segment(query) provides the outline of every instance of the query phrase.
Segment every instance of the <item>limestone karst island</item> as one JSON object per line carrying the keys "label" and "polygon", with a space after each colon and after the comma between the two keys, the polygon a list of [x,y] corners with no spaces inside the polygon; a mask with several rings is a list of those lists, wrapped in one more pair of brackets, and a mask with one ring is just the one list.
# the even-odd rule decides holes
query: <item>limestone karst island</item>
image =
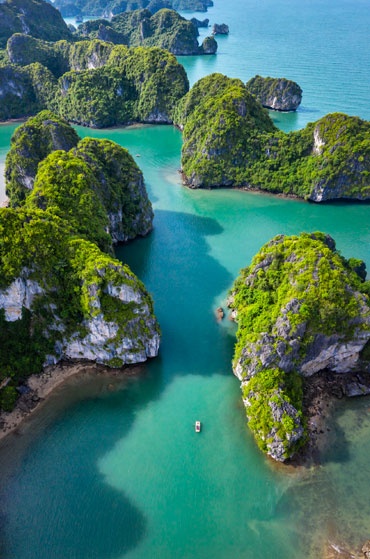
{"label": "limestone karst island", "polygon": [[370,511],[367,473],[370,448],[370,255],[370,103],[366,72],[370,62],[368,39],[370,16],[362,2],[302,0],[298,9],[288,0],[256,2],[249,0],[5,0],[0,3],[0,472],[0,554],[3,559],[206,559],[365,559],[370,557]]}

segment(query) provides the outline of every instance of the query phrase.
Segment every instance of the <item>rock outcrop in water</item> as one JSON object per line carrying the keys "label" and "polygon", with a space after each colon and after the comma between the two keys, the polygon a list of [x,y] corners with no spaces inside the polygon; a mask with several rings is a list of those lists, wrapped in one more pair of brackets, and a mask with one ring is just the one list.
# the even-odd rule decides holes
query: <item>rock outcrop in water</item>
{"label": "rock outcrop in water", "polygon": [[[7,64],[0,68],[0,119],[18,118],[28,116],[46,108],[75,123],[93,127],[103,127],[128,124],[134,122],[157,123],[172,123],[172,113],[177,103],[188,90],[189,86],[185,70],[177,61],[174,55],[163,49],[147,47],[129,48],[123,45],[115,45],[97,40],[77,42],[73,45],[63,41],[50,45],[34,39],[26,39],[18,36],[12,46],[12,52],[19,64],[23,61],[28,65],[23,67]],[[19,41],[23,44],[35,44],[37,48],[29,51],[15,48]],[[70,70],[63,73],[66,67]]]}
{"label": "rock outcrop in water", "polygon": [[[146,9],[116,15],[109,21],[100,19],[93,21],[88,21],[80,25],[77,32],[79,36],[111,41],[116,44],[122,44],[133,47],[138,46],[155,46],[166,49],[176,55],[190,55],[215,54],[217,50],[217,42],[212,38],[208,38],[206,51],[198,43],[198,28],[193,22],[185,19],[173,10],[163,9],[153,14]],[[212,39],[212,52],[210,48],[210,39]]]}
{"label": "rock outcrop in water", "polygon": [[234,285],[229,302],[238,323],[237,341],[233,364],[234,373],[241,381],[243,397],[250,426],[261,449],[276,460],[283,461],[292,456],[305,441],[305,424],[302,412],[302,379],[325,371],[338,374],[369,370],[370,310],[369,302],[370,284],[363,281],[354,270],[359,262],[353,259],[346,260],[337,253],[333,239],[320,233],[288,237],[280,235],[265,245],[253,259],[251,265],[243,270]]}
{"label": "rock outcrop in water", "polygon": [[301,103],[302,97],[302,90],[297,83],[285,78],[272,78],[268,77],[264,78],[258,75],[247,82],[246,85],[247,89],[259,100],[264,107],[275,110],[282,111],[295,111]]}
{"label": "rock outcrop in water", "polygon": [[[112,244],[148,233],[152,226],[153,215],[140,170],[126,150],[110,141],[87,138],[80,140],[65,122],[45,111],[17,130],[7,162],[7,173],[11,178],[10,207],[0,210],[0,406],[8,410],[15,401],[17,383],[30,374],[40,372],[43,366],[67,359],[86,359],[112,367],[141,362],[157,354],[160,337],[151,299],[144,286],[127,266],[113,258]],[[60,148],[73,146],[68,152]],[[14,165],[16,172],[11,174]]]}
{"label": "rock outcrop in water", "polygon": [[191,18],[190,21],[199,28],[207,28],[209,25],[209,19],[207,18],[203,19],[205,20],[200,20],[196,18]]}
{"label": "rock outcrop in water", "polygon": [[223,23],[224,24],[214,24],[212,28],[212,34],[215,35],[225,35],[229,34],[229,27],[228,25]]}
{"label": "rock outcrop in water", "polygon": [[85,15],[89,16],[106,17],[110,18],[113,16],[123,12],[128,12],[140,9],[147,9],[151,12],[154,13],[162,9],[171,9],[179,11],[195,11],[206,12],[209,7],[213,6],[213,0],[118,0],[76,0],[73,4],[68,0],[56,0],[55,5],[61,12],[64,17],[69,17]]}
{"label": "rock outcrop in water", "polygon": [[314,123],[308,124],[305,129],[287,134],[276,129],[267,112],[240,80],[231,79],[219,74],[212,74],[196,83],[179,103],[174,120],[184,133],[182,153],[182,170],[185,184],[192,188],[237,187],[260,190],[296,196],[316,202],[338,199],[368,200],[370,196],[370,122],[339,113],[329,114]]}

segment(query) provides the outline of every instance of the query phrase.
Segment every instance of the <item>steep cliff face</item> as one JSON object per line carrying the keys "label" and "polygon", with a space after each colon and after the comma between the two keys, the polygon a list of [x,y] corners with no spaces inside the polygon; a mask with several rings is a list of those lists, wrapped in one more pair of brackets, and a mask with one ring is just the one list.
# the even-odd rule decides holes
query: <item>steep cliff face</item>
{"label": "steep cliff face", "polygon": [[28,271],[24,270],[20,277],[16,278],[9,286],[1,290],[0,291],[0,308],[4,310],[4,314],[6,322],[13,322],[21,319],[22,317],[23,308],[30,310],[36,296],[44,293],[43,290],[36,281],[29,279],[28,275]]}
{"label": "steep cliff face", "polygon": [[228,78],[220,74],[212,74],[196,83],[191,90],[180,102],[175,114],[174,121],[184,130],[184,139],[182,151],[182,170],[185,184],[193,188],[219,186],[231,186],[243,183],[243,173],[259,157],[263,147],[262,134],[276,130],[266,111],[247,90],[240,80]]}
{"label": "steep cliff face", "polygon": [[174,121],[184,132],[182,155],[182,167],[184,183],[192,188],[240,187],[296,196],[317,202],[336,199],[347,199],[366,200],[370,198],[370,122],[339,113],[329,114],[315,123],[308,124],[305,129],[287,134],[276,129],[266,111],[252,93],[242,83],[218,74],[213,74],[198,81],[179,103],[174,115]]}
{"label": "steep cliff face", "polygon": [[41,106],[36,96],[30,76],[26,69],[17,67],[13,65],[8,65],[0,68],[0,121],[15,118],[19,118],[27,114],[31,114],[41,109]]}
{"label": "steep cliff face", "polygon": [[80,141],[74,153],[85,160],[93,170],[99,186],[99,196],[102,200],[109,219],[109,232],[114,244],[127,241],[139,236],[144,236],[152,230],[153,214],[152,206],[147,194],[142,173],[127,150],[108,140],[97,140],[90,138],[86,138]]}
{"label": "steep cliff face", "polygon": [[45,159],[47,155],[56,150],[68,151],[78,144],[79,137],[72,127],[65,121],[49,111],[43,111],[16,129],[11,139],[11,147],[7,155],[5,174],[7,195],[10,200],[11,205],[15,206],[22,202],[33,187],[39,162]]}
{"label": "steep cliff face", "polygon": [[[153,313],[152,303],[147,292],[134,275],[121,265],[111,264],[109,270],[103,269],[97,270],[97,281],[89,284],[87,290],[93,302],[90,311],[90,316],[82,322],[82,327],[85,331],[83,336],[80,332],[74,332],[70,337],[63,337],[61,342],[56,344],[56,352],[54,356],[48,356],[48,362],[63,359],[86,359],[114,367],[118,367],[129,364],[142,362],[158,354],[160,338],[158,325]],[[106,275],[110,278],[107,282]]]}
{"label": "steep cliff face", "polygon": [[199,11],[206,12],[207,8],[213,5],[213,0],[118,0],[77,0],[73,4],[68,0],[56,0],[55,5],[61,12],[64,17],[72,17],[77,15],[81,15],[104,17],[109,17],[124,12],[129,12],[135,10],[147,8],[152,14],[162,9],[171,9],[179,11],[185,10],[194,11]]}
{"label": "steep cliff face", "polygon": [[369,178],[370,168],[370,123],[357,118],[338,113],[321,118],[314,126],[313,133],[313,144],[312,153],[316,162],[317,174],[308,197],[311,201],[319,202],[336,199],[349,199],[366,200],[370,198],[370,182]]}
{"label": "steep cliff face", "polygon": [[[142,362],[157,355],[159,347],[160,337],[158,325],[153,313],[152,302],[143,285],[126,267],[112,259],[106,259],[101,267],[97,267],[88,278],[84,277],[85,270],[79,262],[79,279],[74,281],[75,289],[79,294],[83,317],[74,329],[60,315],[62,309],[53,304],[53,296],[52,289],[46,287],[43,280],[36,281],[28,278],[35,273],[23,268],[20,277],[16,278],[8,287],[0,290],[0,309],[4,310],[6,320],[0,321],[2,328],[6,328],[6,322],[19,323],[18,329],[23,332],[24,315],[25,311],[30,311],[33,324],[39,320],[38,313],[47,312],[49,319],[42,334],[46,341],[52,342],[43,356],[43,366],[55,364],[62,360],[75,359],[84,359],[113,367],[120,367],[126,364]],[[86,255],[87,267],[91,256]],[[96,252],[94,256],[99,256],[101,261],[102,255]],[[88,303],[82,301],[87,297]],[[88,249],[94,252],[93,246]],[[28,344],[33,345],[29,338]],[[81,246],[77,249],[81,252]]]}
{"label": "steep cliff face", "polygon": [[[79,213],[79,208],[83,208],[84,216],[80,216],[79,221],[92,219],[87,225],[92,231],[92,224],[101,212],[100,232],[93,238],[97,242],[104,239],[106,227],[113,243],[124,242],[139,236],[145,236],[152,228],[153,212],[145,187],[142,173],[127,150],[108,140],[99,140],[88,138],[81,140],[69,124],[49,111],[43,111],[16,129],[11,140],[11,147],[6,160],[6,186],[11,206],[15,207],[23,203],[35,187],[35,195],[29,203],[45,209],[49,204],[53,205],[62,192],[68,201],[70,191],[74,186],[75,196],[78,191],[85,201],[75,199],[76,206],[75,213]],[[95,196],[93,215],[88,216],[89,209],[84,203],[93,192]],[[59,152],[55,158],[51,157],[52,152]],[[60,207],[67,211],[63,204],[59,203]],[[84,176],[84,182],[78,177]],[[39,170],[37,181],[36,175]]]}
{"label": "steep cliff face", "polygon": [[203,54],[215,54],[217,51],[218,46],[217,41],[213,38],[215,37],[206,37],[203,41],[201,46],[200,48]]}
{"label": "steep cliff face", "polygon": [[188,80],[184,69],[177,61],[174,55],[163,49],[152,47],[127,48],[123,45],[115,45],[98,40],[79,41],[74,44],[63,41],[49,43],[20,35],[15,35],[10,42],[10,56],[20,64],[26,63],[29,65],[21,67],[8,63],[0,68],[0,120],[30,116],[43,109],[51,110],[69,121],[91,127],[103,127],[128,124],[135,122],[164,123],[172,123],[172,113],[179,100],[189,89]]}
{"label": "steep cliff face", "polygon": [[113,46],[103,41],[99,40],[68,42],[64,40],[55,42],[50,42],[35,38],[24,34],[16,33],[9,38],[7,45],[7,54],[10,62],[21,66],[25,66],[37,62],[50,70],[55,77],[58,78],[70,70],[80,71],[82,70],[99,68],[106,64]]}
{"label": "steep cliff face", "polygon": [[[153,312],[153,303],[144,286],[128,268],[113,257],[113,243],[144,235],[151,229],[153,214],[140,171],[127,151],[110,141],[87,138],[68,151],[60,149],[61,145],[78,138],[68,124],[49,113],[45,112],[23,125],[13,145],[24,155],[22,149],[26,147],[34,160],[38,159],[37,172],[29,189],[22,182],[24,175],[20,161],[14,177],[12,207],[0,209],[0,408],[10,409],[17,395],[15,388],[20,380],[33,373],[39,373],[43,366],[67,359],[86,359],[112,367],[141,362],[157,354],[160,340],[159,327]],[[40,138],[47,139],[39,152]],[[7,170],[13,169],[9,159]]]}
{"label": "steep cliff face", "polygon": [[295,111],[301,103],[302,97],[302,90],[297,83],[285,78],[274,78],[268,77],[264,78],[258,75],[247,82],[246,87],[261,103],[266,108],[282,111]]}
{"label": "steep cliff face", "polygon": [[106,65],[100,68],[78,72],[71,71],[63,75],[59,80],[55,101],[58,113],[70,121],[92,127],[104,127],[135,122],[160,123],[172,123],[172,112],[177,102],[188,91],[188,82],[185,71],[173,55],[163,49],[141,47],[129,49],[122,45],[118,45],[112,50]]}
{"label": "steep cliff face", "polygon": [[[241,381],[248,416],[259,446],[276,460],[284,460],[293,454],[299,444],[304,440],[301,381],[303,377],[327,370],[337,373],[360,371],[364,366],[363,351],[370,338],[369,282],[364,282],[353,270],[353,262],[346,260],[336,252],[334,240],[320,233],[302,234],[298,237],[278,236],[260,250],[248,268],[244,269],[234,286],[230,303],[239,326],[233,366],[234,372]],[[280,415],[285,418],[282,423],[279,419]]]}
{"label": "steep cliff face", "polygon": [[8,38],[15,33],[22,33],[48,41],[57,41],[63,39],[71,39],[72,35],[64,21],[59,11],[53,7],[51,3],[40,0],[6,0],[0,4],[0,48],[5,48]]}
{"label": "steep cliff face", "polygon": [[229,27],[228,25],[223,23],[224,24],[214,24],[212,28],[212,34],[215,35],[225,35],[229,34]]}
{"label": "steep cliff face", "polygon": [[[166,49],[176,55],[186,55],[209,54],[198,43],[198,28],[192,21],[188,21],[175,11],[170,9],[161,9],[153,14],[147,9],[117,14],[110,21],[104,20],[88,21],[80,25],[77,32],[80,36],[105,40],[111,40],[116,44],[122,44],[130,46],[155,46]],[[217,43],[213,40],[208,46],[208,50],[213,49],[212,54],[217,51]]]}

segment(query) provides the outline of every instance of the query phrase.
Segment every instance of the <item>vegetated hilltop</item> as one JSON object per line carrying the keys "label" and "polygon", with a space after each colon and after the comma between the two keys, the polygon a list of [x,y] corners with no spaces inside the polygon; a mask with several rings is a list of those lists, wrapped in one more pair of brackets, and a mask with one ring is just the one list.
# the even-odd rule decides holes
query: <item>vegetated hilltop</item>
{"label": "vegetated hilltop", "polygon": [[199,46],[197,38],[199,34],[197,25],[181,16],[175,10],[163,9],[153,14],[148,10],[144,9],[120,14],[114,17],[109,21],[101,19],[92,21],[87,21],[79,26],[77,34],[82,37],[96,38],[116,44],[124,44],[128,46],[155,46],[166,49],[176,55],[214,54],[217,50],[217,43],[213,37],[207,37],[203,42],[202,46]]}
{"label": "vegetated hilltop", "polygon": [[296,82],[282,78],[262,77],[258,75],[250,79],[246,84],[247,89],[259,100],[264,107],[275,110],[284,111],[295,111],[301,103],[302,97],[302,90]]}
{"label": "vegetated hilltop", "polygon": [[233,310],[238,324],[237,341],[233,363],[234,374],[241,380],[242,392],[250,427],[260,448],[275,460],[284,461],[295,453],[306,441],[306,425],[302,409],[303,379],[321,371],[331,371],[339,374],[351,371],[369,370],[370,310],[369,302],[370,282],[365,282],[366,273],[364,263],[355,259],[346,260],[337,252],[332,238],[319,232],[288,237],[281,234],[262,247],[253,259],[251,265],[243,270],[233,286],[229,303]]}
{"label": "vegetated hilltop", "polygon": [[[75,131],[67,122],[48,111],[43,111],[17,128],[11,139],[11,146],[6,158],[5,172],[6,192],[12,207],[19,207],[33,190],[40,163],[55,151],[62,150],[85,161],[93,172],[95,178],[92,184],[98,191],[99,198],[103,204],[105,213],[108,217],[108,221],[104,226],[104,232],[107,228],[110,235],[107,250],[110,250],[110,243],[124,242],[141,235],[146,235],[152,228],[153,211],[145,189],[142,173],[126,150],[108,140],[98,140],[90,138],[80,139]],[[41,199],[45,202],[45,193]],[[106,238],[105,232],[102,237]]]}
{"label": "vegetated hilltop", "polygon": [[264,145],[264,136],[277,130],[263,107],[246,89],[242,81],[238,79],[230,79],[220,74],[212,74],[197,82],[179,103],[174,116],[174,122],[183,129],[182,167],[186,183],[192,187],[232,186],[243,183],[245,169],[257,162]]}
{"label": "vegetated hilltop", "polygon": [[63,39],[71,40],[72,35],[58,10],[50,3],[40,0],[5,0],[0,6],[0,49],[5,48],[8,38],[15,33],[23,33],[48,41],[57,41]]}
{"label": "vegetated hilltop", "polygon": [[35,39],[20,35],[12,38],[9,42],[9,56],[19,64],[26,62],[27,66],[7,64],[0,67],[0,119],[16,118],[33,114],[43,109],[50,109],[70,121],[92,127],[104,127],[135,122],[160,123],[172,123],[172,113],[179,99],[187,92],[189,87],[185,70],[177,61],[174,55],[163,49],[138,47],[130,49],[124,46],[100,41],[83,41],[73,44],[63,41],[48,45]]}
{"label": "vegetated hilltop", "polygon": [[182,152],[182,170],[185,184],[193,188],[201,187],[208,188],[224,186],[242,187],[292,195],[318,202],[340,198],[366,200],[370,198],[370,123],[359,118],[337,113],[327,115],[316,122],[308,124],[305,129],[287,134],[276,129],[267,113],[240,80],[231,79],[219,74],[212,74],[199,81],[181,101],[175,115],[175,122],[184,130],[184,140]]}
{"label": "vegetated hilltop", "polygon": [[69,0],[56,0],[54,6],[58,8],[64,17],[85,16],[111,17],[122,12],[126,12],[141,9],[148,9],[153,13],[164,8],[179,10],[199,11],[206,12],[208,7],[213,6],[213,0],[118,0],[76,0],[74,3]]}
{"label": "vegetated hilltop", "polygon": [[[81,141],[65,121],[45,111],[16,130],[7,162],[7,177],[12,207],[0,209],[0,405],[5,411],[11,408],[17,396],[16,385],[30,374],[40,372],[43,366],[65,359],[87,359],[113,367],[140,362],[157,355],[159,343],[159,328],[153,313],[152,300],[141,283],[128,267],[112,257],[112,243],[144,235],[151,229],[153,216],[140,171],[127,151],[110,141],[87,138]],[[73,146],[68,152],[59,148]]]}

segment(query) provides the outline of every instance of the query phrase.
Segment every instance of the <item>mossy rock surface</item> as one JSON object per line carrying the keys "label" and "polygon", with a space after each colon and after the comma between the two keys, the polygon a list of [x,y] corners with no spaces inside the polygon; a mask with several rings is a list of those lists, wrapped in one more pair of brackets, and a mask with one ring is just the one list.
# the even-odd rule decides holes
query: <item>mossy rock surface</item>
{"label": "mossy rock surface", "polygon": [[191,90],[180,102],[174,116],[175,123],[183,128],[184,140],[182,151],[182,167],[186,184],[192,187],[204,187],[231,186],[245,183],[245,168],[252,166],[259,157],[263,146],[265,134],[276,130],[266,111],[247,90],[244,84],[239,79],[230,79],[220,74],[212,74],[196,83]]}
{"label": "mossy rock surface", "polygon": [[173,119],[184,131],[184,141],[182,155],[182,167],[185,184],[194,188],[201,187],[212,188],[227,186],[261,190],[298,197],[317,202],[338,199],[368,200],[370,196],[370,122],[339,113],[330,114],[296,132],[286,133],[277,130],[257,99],[248,92],[246,86],[237,80],[215,74],[199,80],[180,102]]}
{"label": "mossy rock surface", "polygon": [[[41,372],[43,366],[64,359],[85,359],[115,367],[143,361],[157,354],[160,336],[159,327],[153,313],[153,303],[144,286],[128,267],[113,257],[113,243],[145,234],[151,229],[153,214],[140,171],[128,151],[110,141],[87,138],[80,140],[70,125],[52,113],[45,111],[16,129],[7,161],[7,170],[12,206],[0,210],[0,358],[0,406],[7,411],[14,404],[15,387],[30,374]],[[26,173],[32,178],[32,187],[26,188],[22,182]]]}
{"label": "mossy rock surface", "polygon": [[102,17],[106,14],[117,14],[146,8],[153,13],[165,8],[180,11],[186,10],[206,12],[208,7],[213,6],[213,0],[77,0],[72,3],[71,0],[56,0],[55,5],[61,12],[64,17],[69,17],[85,15],[90,16],[92,15]]}
{"label": "mossy rock surface", "polygon": [[[128,48],[123,45],[116,45],[95,39],[90,41],[82,41],[72,44],[62,41],[53,44],[27,37],[23,35],[16,35],[12,40],[9,56],[16,61],[18,65],[7,62],[0,70],[0,119],[16,118],[33,115],[42,109],[50,109],[70,122],[87,126],[100,128],[137,122],[160,123],[172,124],[172,114],[178,102],[188,91],[189,85],[185,70],[177,61],[174,55],[163,49],[156,47],[146,47]],[[24,45],[30,48],[24,52]]]}
{"label": "mossy rock surface", "polygon": [[251,265],[242,270],[231,291],[230,303],[238,324],[237,341],[232,369],[242,382],[243,397],[252,430],[260,447],[277,460],[287,460],[305,440],[304,420],[302,416],[302,378],[326,370],[341,373],[361,370],[364,365],[364,350],[370,338],[370,309],[369,302],[370,284],[364,280],[363,263],[345,259],[337,252],[332,238],[319,232],[311,234],[304,233],[298,236],[278,236],[262,247],[253,259]]}
{"label": "mossy rock surface", "polygon": [[72,34],[65,23],[59,11],[50,3],[43,0],[6,0],[0,4],[0,48],[5,48],[8,39],[15,33],[23,33],[26,28],[28,35],[48,41],[57,41],[63,39],[71,40]]}
{"label": "mossy rock surface", "polygon": [[5,176],[6,180],[6,192],[12,206],[18,206],[33,188],[38,166],[38,164],[52,152],[56,150],[68,151],[77,145],[79,137],[72,127],[63,119],[49,111],[43,111],[18,127],[11,138],[11,146],[6,158]]}
{"label": "mossy rock surface", "polygon": [[82,37],[96,38],[118,44],[123,44],[129,46],[155,46],[166,49],[176,55],[214,54],[217,49],[217,42],[211,37],[205,42],[206,50],[198,45],[198,28],[193,22],[186,19],[172,9],[162,9],[152,14],[148,9],[132,11],[116,15],[110,21],[102,19],[92,21],[88,21],[79,26],[77,34]]}
{"label": "mossy rock surface", "polygon": [[264,107],[271,109],[282,111],[295,111],[300,105],[302,98],[302,90],[296,82],[283,78],[275,78],[267,77],[265,78],[257,75],[247,82],[246,85],[247,89],[259,100]]}

